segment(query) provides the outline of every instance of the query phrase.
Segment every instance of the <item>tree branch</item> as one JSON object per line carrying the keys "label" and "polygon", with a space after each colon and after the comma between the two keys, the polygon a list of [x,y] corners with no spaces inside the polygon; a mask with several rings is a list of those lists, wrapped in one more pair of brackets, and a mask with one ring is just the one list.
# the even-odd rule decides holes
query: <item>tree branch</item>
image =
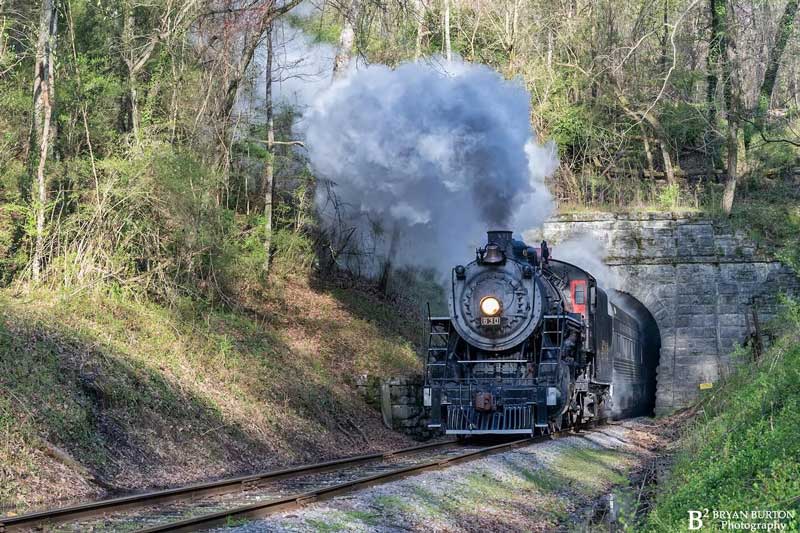
{"label": "tree branch", "polygon": [[766,143],[775,143],[782,142],[790,144],[797,147],[800,147],[800,141],[784,138],[768,138],[764,132],[764,128],[759,126],[755,121],[745,118],[740,115],[738,119],[756,128],[762,140]]}

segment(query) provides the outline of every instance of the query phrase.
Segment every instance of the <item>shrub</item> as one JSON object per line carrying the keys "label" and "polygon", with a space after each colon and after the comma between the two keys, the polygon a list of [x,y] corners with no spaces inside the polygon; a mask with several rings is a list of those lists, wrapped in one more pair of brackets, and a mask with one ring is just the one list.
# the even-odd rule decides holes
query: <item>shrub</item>
{"label": "shrub", "polygon": [[681,187],[676,183],[666,186],[657,193],[657,200],[660,206],[665,209],[673,209],[677,208],[681,200]]}

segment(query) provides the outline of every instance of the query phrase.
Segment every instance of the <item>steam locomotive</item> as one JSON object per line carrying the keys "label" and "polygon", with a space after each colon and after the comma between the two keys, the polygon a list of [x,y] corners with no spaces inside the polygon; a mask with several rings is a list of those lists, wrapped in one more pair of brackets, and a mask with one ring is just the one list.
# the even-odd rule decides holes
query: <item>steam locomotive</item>
{"label": "steam locomotive", "polygon": [[481,434],[543,434],[586,421],[608,418],[613,407],[615,416],[635,414],[652,399],[655,383],[654,348],[643,320],[611,300],[591,274],[574,265],[551,258],[545,241],[538,250],[512,238],[511,231],[489,231],[486,245],[476,251],[476,260],[453,268],[448,298],[449,317],[429,317],[429,343],[425,374],[424,405],[431,408],[430,428],[437,428],[444,433],[462,436]]}

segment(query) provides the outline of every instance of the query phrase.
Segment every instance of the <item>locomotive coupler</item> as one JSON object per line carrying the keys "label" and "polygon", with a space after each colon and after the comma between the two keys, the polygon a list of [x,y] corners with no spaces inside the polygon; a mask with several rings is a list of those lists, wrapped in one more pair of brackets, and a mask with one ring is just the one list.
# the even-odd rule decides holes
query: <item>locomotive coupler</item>
{"label": "locomotive coupler", "polygon": [[495,396],[490,392],[477,392],[474,397],[474,408],[479,412],[491,412],[495,410],[497,406]]}

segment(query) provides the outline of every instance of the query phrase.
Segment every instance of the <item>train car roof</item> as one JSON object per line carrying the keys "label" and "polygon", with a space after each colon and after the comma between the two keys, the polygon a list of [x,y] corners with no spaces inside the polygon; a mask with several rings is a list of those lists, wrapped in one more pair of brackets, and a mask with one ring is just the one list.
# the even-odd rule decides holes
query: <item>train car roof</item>
{"label": "train car roof", "polygon": [[596,283],[596,278],[590,273],[584,269],[574,264],[564,261],[552,258],[548,260],[548,265],[552,271],[553,264],[559,265],[563,265],[563,267],[568,267],[569,269],[576,270],[582,273],[588,279]]}

